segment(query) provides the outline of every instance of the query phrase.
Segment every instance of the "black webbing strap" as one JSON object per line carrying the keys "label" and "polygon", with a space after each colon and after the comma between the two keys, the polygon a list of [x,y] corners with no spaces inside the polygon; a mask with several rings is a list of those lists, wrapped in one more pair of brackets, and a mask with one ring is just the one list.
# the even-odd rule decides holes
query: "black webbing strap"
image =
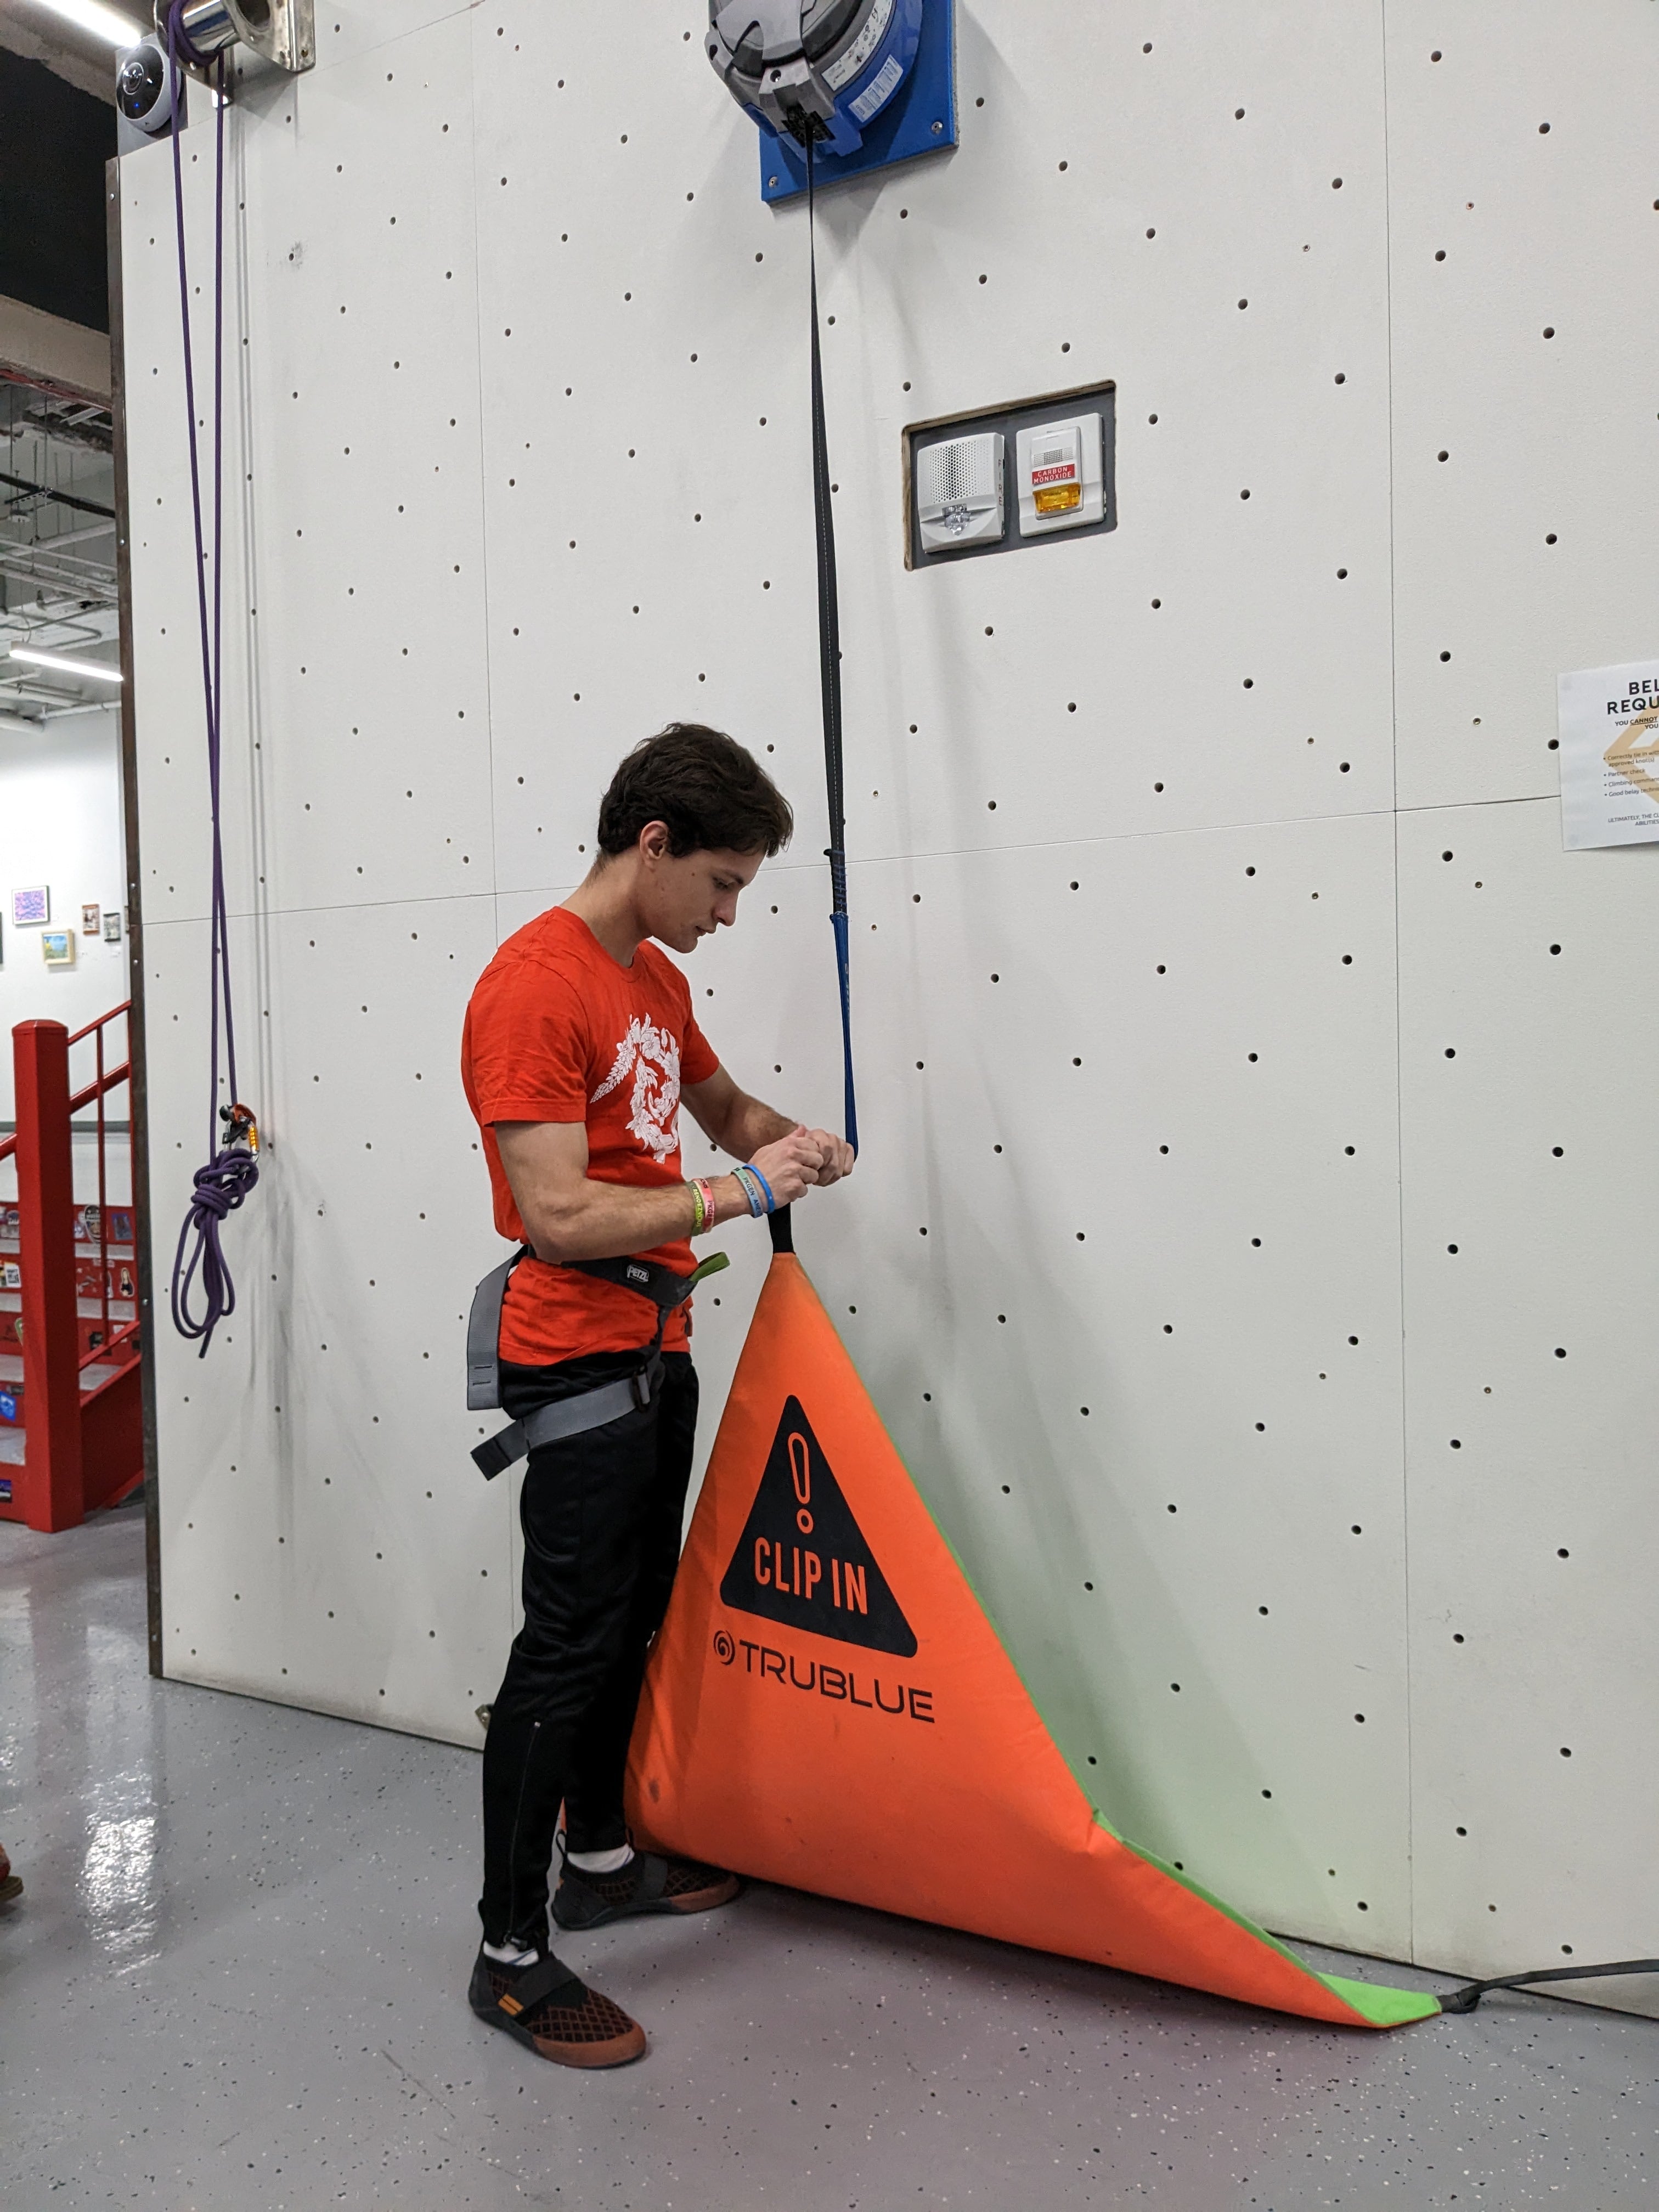
{"label": "black webbing strap", "polygon": [[1659,1958],[1554,1968],[1473,1982],[1438,1999],[1441,2010],[1448,2014],[1473,2012],[1486,1995],[1498,1990],[1524,1990],[1535,1985],[1635,1975],[1659,1975]]}
{"label": "black webbing strap", "polygon": [[843,744],[837,579],[823,383],[816,273],[814,132],[806,121],[805,156],[807,174],[811,283],[811,383],[812,459],[821,679],[832,895],[832,926],[835,933],[843,1045],[845,1135],[855,1155],[859,1149],[850,1023],[850,978],[845,841]]}
{"label": "black webbing strap", "polygon": [[580,1999],[583,1985],[571,1969],[550,1952],[521,1973],[497,1999],[498,2008],[515,2020],[555,1998],[573,2008]]}

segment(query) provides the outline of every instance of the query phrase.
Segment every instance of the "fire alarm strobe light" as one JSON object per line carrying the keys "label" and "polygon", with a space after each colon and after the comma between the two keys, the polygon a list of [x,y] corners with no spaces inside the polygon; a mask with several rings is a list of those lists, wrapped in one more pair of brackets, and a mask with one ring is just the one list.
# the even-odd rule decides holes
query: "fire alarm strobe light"
{"label": "fire alarm strobe light", "polygon": [[1005,440],[999,431],[938,442],[922,449],[916,459],[918,516],[922,547],[931,552],[997,542],[1005,533],[1004,476]]}
{"label": "fire alarm strobe light", "polygon": [[1024,538],[1100,523],[1104,516],[1102,417],[1097,411],[1020,430],[1017,439],[1017,469],[1019,494],[1019,528]]}

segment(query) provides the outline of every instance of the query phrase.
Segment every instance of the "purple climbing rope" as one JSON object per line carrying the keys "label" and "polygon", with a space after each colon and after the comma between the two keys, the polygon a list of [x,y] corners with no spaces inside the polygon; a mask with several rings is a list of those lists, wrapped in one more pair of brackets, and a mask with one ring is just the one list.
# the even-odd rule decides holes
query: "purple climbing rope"
{"label": "purple climbing rope", "polygon": [[[221,1244],[222,1224],[247,1198],[258,1182],[258,1127],[253,1115],[239,1101],[221,820],[224,146],[228,76],[222,51],[211,63],[216,92],[212,571],[210,613],[204,525],[179,135],[176,120],[172,138],[185,379],[211,816],[210,1001],[211,1058],[207,1164],[197,1170],[170,1280],[173,1320],[180,1334],[198,1343],[204,1358],[219,1322],[234,1310],[236,1291]],[[193,46],[182,23],[183,0],[172,0],[167,24],[171,61],[176,78],[184,61],[207,69],[210,61]],[[219,1102],[222,1012],[228,1103]],[[191,1312],[191,1296],[198,1283],[203,1305],[199,1317]]]}

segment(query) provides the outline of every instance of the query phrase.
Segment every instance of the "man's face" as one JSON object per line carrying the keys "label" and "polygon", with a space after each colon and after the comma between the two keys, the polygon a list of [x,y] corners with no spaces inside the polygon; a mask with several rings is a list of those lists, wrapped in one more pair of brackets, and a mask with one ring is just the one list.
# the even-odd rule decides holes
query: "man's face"
{"label": "man's face", "polygon": [[667,851],[666,831],[653,824],[641,836],[641,904],[650,935],[680,954],[693,951],[702,938],[734,922],[738,896],[757,873],[763,854],[702,849],[677,858]]}

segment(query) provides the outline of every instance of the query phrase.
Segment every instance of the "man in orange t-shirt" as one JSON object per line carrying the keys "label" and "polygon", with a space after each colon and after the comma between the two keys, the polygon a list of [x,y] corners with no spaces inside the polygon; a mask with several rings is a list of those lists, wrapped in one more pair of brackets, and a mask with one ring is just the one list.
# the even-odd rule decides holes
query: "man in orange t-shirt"
{"label": "man in orange t-shirt", "polygon": [[[754,758],[726,735],[696,725],[673,725],[627,756],[601,805],[596,864],[576,892],[503,943],[475,988],[467,1012],[461,1061],[467,1098],[482,1130],[498,1232],[530,1249],[509,1278],[499,1328],[502,1406],[514,1419],[635,1376],[650,1362],[660,1309],[648,1296],[580,1268],[626,1255],[684,1279],[694,1270],[690,1238],[723,1222],[783,1206],[850,1172],[853,1153],[842,1138],[796,1123],[738,1089],[696,1025],[684,976],[653,939],[683,955],[734,919],[738,896],[793,827],[788,805]],[[557,2063],[617,2064],[644,2052],[645,2033],[617,2005],[583,1983],[550,1952],[547,1891],[560,1809],[564,1808],[563,1863],[552,1912],[562,1929],[592,1929],[636,1913],[702,1911],[736,1894],[736,1878],[716,1869],[632,1850],[623,1813],[623,1777],[648,1646],[664,1616],[678,1564],[698,1400],[683,1305],[663,1327],[659,1382],[619,1418],[531,1449],[522,1491],[524,1621],[492,1709],[483,1758],[483,1938],[468,1993],[475,2011]],[[682,1177],[678,1122],[682,1100],[713,1142],[745,1165],[711,1182]]]}

